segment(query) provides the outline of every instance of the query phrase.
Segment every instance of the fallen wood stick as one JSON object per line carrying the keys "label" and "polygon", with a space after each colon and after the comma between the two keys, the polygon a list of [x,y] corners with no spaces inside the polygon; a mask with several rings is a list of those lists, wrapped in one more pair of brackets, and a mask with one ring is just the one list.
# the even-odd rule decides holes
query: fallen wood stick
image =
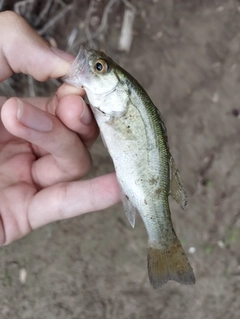
{"label": "fallen wood stick", "polygon": [[127,8],[126,7],[124,14],[123,22],[120,36],[119,40],[118,49],[121,51],[129,52],[132,43],[133,31],[133,25],[135,17],[135,11],[131,9]]}

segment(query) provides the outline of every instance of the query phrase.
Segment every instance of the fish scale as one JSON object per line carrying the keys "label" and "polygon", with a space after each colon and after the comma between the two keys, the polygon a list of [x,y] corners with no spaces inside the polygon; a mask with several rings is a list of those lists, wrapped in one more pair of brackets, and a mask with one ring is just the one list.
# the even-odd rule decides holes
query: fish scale
{"label": "fish scale", "polygon": [[66,81],[70,84],[84,88],[100,130],[102,137],[114,164],[118,181],[122,191],[122,199],[126,214],[133,227],[135,222],[135,214],[138,210],[145,225],[148,235],[148,272],[150,282],[154,288],[160,288],[169,280],[174,280],[184,284],[195,284],[195,278],[191,267],[173,228],[168,199],[170,193],[181,207],[185,208],[187,201],[186,193],[178,170],[169,149],[166,128],[160,113],[139,83],[127,72],[102,52],[87,48],[82,46],[78,55],[72,66],[70,73]]}

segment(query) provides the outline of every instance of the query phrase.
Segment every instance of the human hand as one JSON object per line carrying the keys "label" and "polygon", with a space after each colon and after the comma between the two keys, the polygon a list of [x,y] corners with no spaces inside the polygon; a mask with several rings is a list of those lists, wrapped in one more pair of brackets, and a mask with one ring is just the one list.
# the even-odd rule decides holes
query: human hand
{"label": "human hand", "polygon": [[[116,177],[114,173],[88,180],[80,181],[91,168],[91,158],[88,150],[98,135],[98,129],[92,114],[81,97],[85,93],[64,84],[53,98],[8,98],[0,97],[0,110],[1,114],[0,127],[0,245],[5,245],[27,234],[32,230],[51,222],[106,208],[120,201],[120,193]],[[29,74],[39,81],[44,81],[50,78],[57,78],[67,74],[73,57],[59,50],[51,49],[41,37],[37,35],[23,19],[13,12],[0,13],[0,82],[8,78],[13,72]]]}

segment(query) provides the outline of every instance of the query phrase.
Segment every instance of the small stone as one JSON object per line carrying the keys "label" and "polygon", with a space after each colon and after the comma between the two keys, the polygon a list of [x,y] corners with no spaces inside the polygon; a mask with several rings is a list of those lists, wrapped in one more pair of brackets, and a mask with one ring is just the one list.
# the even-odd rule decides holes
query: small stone
{"label": "small stone", "polygon": [[27,277],[27,273],[26,269],[22,268],[19,270],[19,280],[21,284],[25,284],[26,282]]}
{"label": "small stone", "polygon": [[219,247],[223,249],[224,247],[225,249],[225,243],[221,240],[220,239],[217,243]]}
{"label": "small stone", "polygon": [[188,251],[189,251],[190,254],[194,254],[196,252],[196,248],[194,247],[190,247]]}

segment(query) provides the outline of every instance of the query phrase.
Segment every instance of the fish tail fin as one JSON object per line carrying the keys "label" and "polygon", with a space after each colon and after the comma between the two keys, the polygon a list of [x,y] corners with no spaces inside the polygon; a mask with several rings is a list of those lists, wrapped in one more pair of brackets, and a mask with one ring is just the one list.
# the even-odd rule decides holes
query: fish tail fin
{"label": "fish tail fin", "polygon": [[180,243],[180,242],[174,233],[173,239],[168,247],[163,247],[163,245],[158,244],[149,242],[148,251],[148,271],[149,279],[151,284],[155,289],[160,288],[167,282],[170,280],[174,280],[182,284],[190,285],[195,283],[195,279],[193,271],[190,264]]}

